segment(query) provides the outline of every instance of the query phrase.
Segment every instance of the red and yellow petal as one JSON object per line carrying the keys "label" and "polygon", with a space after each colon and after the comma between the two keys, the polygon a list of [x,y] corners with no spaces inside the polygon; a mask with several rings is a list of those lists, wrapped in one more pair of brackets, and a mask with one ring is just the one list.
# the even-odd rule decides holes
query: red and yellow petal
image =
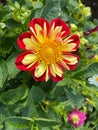
{"label": "red and yellow petal", "polygon": [[35,74],[34,72],[35,77],[39,78],[40,77],[44,74],[47,69],[47,65],[43,63],[39,63],[37,67],[35,69]]}
{"label": "red and yellow petal", "polygon": [[69,65],[70,70],[74,70],[77,66],[77,64],[73,65]]}
{"label": "red and yellow petal", "polygon": [[68,52],[76,51],[77,50],[79,46],[80,40],[78,35],[74,34],[74,35],[68,37],[63,40],[63,51]]}
{"label": "red and yellow petal", "polygon": [[51,75],[54,77],[56,77],[57,74],[59,76],[62,77],[63,72],[61,68],[57,63],[54,63],[49,66]]}
{"label": "red and yellow petal", "polygon": [[45,72],[39,77],[36,77],[35,74],[35,70],[31,71],[31,73],[33,77],[36,81],[48,81],[48,80],[50,76],[49,69],[47,68]]}
{"label": "red and yellow petal", "polygon": [[64,74],[62,69],[60,65],[59,67],[59,65],[55,63],[56,64],[51,64],[50,67],[49,67],[52,78],[55,82],[57,82],[61,80],[62,80]]}
{"label": "red and yellow petal", "polygon": [[37,51],[38,47],[39,49],[39,43],[35,40],[33,36],[30,37],[32,38],[25,38],[24,37],[23,42],[27,51],[28,49],[30,52],[30,50],[34,52]]}
{"label": "red and yellow petal", "polygon": [[79,59],[78,55],[74,54],[67,54],[65,55],[64,55],[62,60],[61,61],[61,65],[67,70],[72,70],[76,68],[78,61],[79,63]]}
{"label": "red and yellow petal", "polygon": [[[37,67],[32,71],[31,72],[31,73],[33,77],[36,81],[48,81],[49,77],[51,76],[54,81],[57,82],[63,79],[64,75],[63,71],[61,69],[58,65],[51,65],[53,66],[48,68],[46,67],[45,69],[45,66],[41,64],[39,66],[35,66]],[[38,71],[40,72],[35,72]]]}
{"label": "red and yellow petal", "polygon": [[35,81],[40,81],[38,82],[45,81],[45,73],[40,77],[37,78],[36,76],[35,78],[34,71],[31,71],[31,75],[32,75]]}
{"label": "red and yellow petal", "polygon": [[30,71],[34,69],[35,69],[35,68],[38,64],[37,60],[35,56],[32,52],[24,52],[19,55],[18,56],[16,59],[15,63],[18,69],[19,68],[21,70],[26,71]]}
{"label": "red and yellow petal", "polygon": [[36,19],[32,19],[29,25],[30,30],[33,36],[41,43],[43,43],[46,39],[48,35],[49,29],[49,24],[47,20],[43,18],[34,18]]}
{"label": "red and yellow petal", "polygon": [[26,50],[26,46],[23,41],[24,38],[29,38],[30,39],[31,38],[31,34],[29,32],[25,32],[23,33],[19,36],[17,41],[18,45],[22,50]]}
{"label": "red and yellow petal", "polygon": [[67,36],[70,32],[69,28],[65,22],[59,18],[57,18],[53,19],[50,23],[50,28],[49,37],[53,39],[59,37],[59,38],[63,38]]}
{"label": "red and yellow petal", "polygon": [[72,49],[75,51],[78,49],[80,41],[80,39],[78,35],[74,34],[75,35],[70,36],[69,40],[70,39],[73,41],[71,42],[70,43],[70,44],[75,43],[76,46]]}
{"label": "red and yellow petal", "polygon": [[57,77],[53,77],[52,75],[52,78],[54,82],[58,82],[64,78],[64,73],[61,77],[57,75],[55,76]]}

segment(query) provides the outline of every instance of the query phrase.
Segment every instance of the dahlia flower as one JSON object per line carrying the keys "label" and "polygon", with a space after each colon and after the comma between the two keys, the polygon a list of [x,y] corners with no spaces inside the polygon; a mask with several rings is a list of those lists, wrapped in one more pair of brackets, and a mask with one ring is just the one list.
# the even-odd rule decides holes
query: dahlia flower
{"label": "dahlia flower", "polygon": [[79,60],[79,57],[75,54],[73,54],[78,48],[80,40],[79,39],[78,35],[74,34],[70,36],[69,35],[70,31],[69,28],[65,22],[59,18],[56,18],[54,19],[49,23],[46,19],[42,18],[35,18],[30,21],[29,26],[30,31],[22,33],[19,37],[17,41],[18,45],[20,48],[20,49],[24,50],[17,58],[15,63],[17,67],[18,68],[23,71],[29,71],[33,77],[36,81],[49,81],[47,80],[51,77],[55,82],[57,82],[63,79],[64,74],[64,70],[71,70],[75,69]]}
{"label": "dahlia flower", "polygon": [[86,121],[86,113],[84,112],[79,111],[78,109],[74,109],[74,111],[72,113],[68,114],[68,119],[70,123],[71,123],[76,127],[83,126],[84,124],[85,119]]}

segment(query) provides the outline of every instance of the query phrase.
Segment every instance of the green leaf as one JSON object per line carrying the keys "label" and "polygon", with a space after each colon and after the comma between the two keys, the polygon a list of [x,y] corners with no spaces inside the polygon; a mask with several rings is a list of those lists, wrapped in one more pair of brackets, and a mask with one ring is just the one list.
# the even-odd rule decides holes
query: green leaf
{"label": "green leaf", "polygon": [[0,88],[2,88],[6,80],[8,75],[8,71],[6,62],[2,59],[0,57]]}
{"label": "green leaf", "polygon": [[11,118],[7,118],[5,121],[5,130],[30,130],[31,125],[33,122],[34,121],[30,118],[22,117],[9,117]]}
{"label": "green leaf", "polygon": [[[4,31],[0,29],[0,38],[4,35]],[[0,42],[0,44],[1,44],[1,43]]]}
{"label": "green leaf", "polygon": [[[34,117],[38,117],[38,112],[37,112],[37,108],[36,108],[35,102],[39,102],[41,100],[42,97],[41,96],[43,96],[43,92],[40,89],[36,89],[37,86],[33,86],[32,89],[31,89],[27,99],[27,110],[26,112],[28,117],[31,117],[31,118],[33,117],[34,118]],[[40,94],[38,95],[38,94]],[[38,92],[38,93],[37,93]],[[38,96],[38,97],[37,97]]]}
{"label": "green leaf", "polygon": [[56,86],[64,86],[70,82],[70,79],[66,74],[63,79],[64,80],[62,80],[59,82],[57,82]]}
{"label": "green leaf", "polygon": [[98,63],[93,63],[82,73],[84,73],[83,77],[88,77],[93,76],[93,75],[98,73]]}
{"label": "green leaf", "polygon": [[43,127],[42,130],[51,130],[51,128],[47,127]]}
{"label": "green leaf", "polygon": [[0,111],[0,130],[2,130],[3,126],[3,122],[5,118],[6,117],[2,114],[1,113]]}
{"label": "green leaf", "polygon": [[43,99],[44,95],[44,94],[43,90],[39,88],[36,86],[32,86],[31,92],[31,96],[34,102],[36,102],[36,103],[41,101]]}
{"label": "green leaf", "polygon": [[87,78],[91,76],[93,76],[93,75],[98,73],[98,63],[93,63],[91,64],[83,69],[84,70],[81,70],[74,74],[73,77],[76,78],[84,77]]}
{"label": "green leaf", "polygon": [[21,30],[23,29],[19,27],[21,27],[21,24],[13,19],[9,18],[11,19],[9,19],[5,22],[7,27],[10,29],[20,28]]}
{"label": "green leaf", "polygon": [[28,107],[27,116],[32,118],[33,117],[38,117],[38,113],[35,105],[33,101],[34,100],[30,100],[30,104],[29,102]]}
{"label": "green leaf", "polygon": [[60,18],[67,22],[68,20],[69,22],[70,17],[67,13],[65,14],[62,10],[59,15],[60,15]]}
{"label": "green leaf", "polygon": [[55,89],[54,93],[54,97],[56,97],[56,100],[64,91],[64,87],[62,86],[57,86]]}
{"label": "green leaf", "polygon": [[68,128],[64,127],[60,130],[76,130],[73,128]]}
{"label": "green leaf", "polygon": [[36,118],[35,120],[40,124],[38,125],[45,126],[53,126],[58,125],[62,122],[58,122],[51,119],[43,118]]}
{"label": "green leaf", "polygon": [[15,0],[14,6],[18,9],[20,9],[20,4],[16,1]]}
{"label": "green leaf", "polygon": [[77,2],[78,1],[69,0],[69,4],[70,4],[74,7],[78,7],[79,6]]}
{"label": "green leaf", "polygon": [[59,16],[60,6],[60,1],[58,0],[54,0],[56,1],[49,1],[44,7],[42,11],[41,17],[46,18],[48,20],[50,20],[54,18]]}
{"label": "green leaf", "polygon": [[34,9],[42,8],[43,4],[43,3],[39,1],[35,1],[33,4]]}
{"label": "green leaf", "polygon": [[2,93],[1,99],[4,104],[13,105],[19,101],[20,101],[26,98],[28,94],[28,90],[27,86],[23,85],[19,86],[19,87],[15,89],[11,89],[7,91],[3,94]]}
{"label": "green leaf", "polygon": [[[84,105],[83,104],[84,99],[82,95],[79,91],[75,91],[77,92],[75,94],[69,91],[68,90],[66,94],[69,101],[70,103],[71,101],[71,106],[74,108],[80,106]],[[66,89],[65,90],[66,92]]]}
{"label": "green leaf", "polygon": [[33,6],[31,1],[29,0],[23,0],[25,1],[25,5],[29,8],[31,8]]}
{"label": "green leaf", "polygon": [[15,61],[18,54],[19,53],[16,52],[12,53],[12,56],[11,54],[7,60],[8,72],[9,76],[8,79],[12,79],[16,77],[15,76],[20,72],[19,68],[18,70],[15,64]]}
{"label": "green leaf", "polygon": [[80,126],[82,127],[77,128],[77,130],[92,130],[92,128],[89,128],[85,126]]}
{"label": "green leaf", "polygon": [[31,14],[35,15],[32,17],[41,17],[41,10],[43,9],[40,8],[38,9],[36,9],[34,14],[34,12]]}

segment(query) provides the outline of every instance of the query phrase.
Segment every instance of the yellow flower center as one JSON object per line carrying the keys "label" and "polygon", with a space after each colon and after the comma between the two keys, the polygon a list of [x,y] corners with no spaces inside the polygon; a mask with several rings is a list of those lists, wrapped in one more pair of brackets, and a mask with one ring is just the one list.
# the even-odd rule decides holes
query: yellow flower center
{"label": "yellow flower center", "polygon": [[98,77],[97,77],[95,79],[98,83]]}
{"label": "yellow flower center", "polygon": [[49,59],[53,57],[55,54],[55,53],[53,49],[54,48],[48,47],[44,50],[44,54],[46,54],[45,57],[45,58],[49,58]]}
{"label": "yellow flower center", "polygon": [[77,115],[73,115],[72,117],[73,123],[78,123],[79,119]]}
{"label": "yellow flower center", "polygon": [[62,53],[61,46],[62,48],[62,43],[57,41],[52,41],[54,42],[47,41],[47,44],[46,42],[41,44],[38,49],[37,52],[37,56],[39,60],[40,61],[45,63],[49,65],[50,64],[60,61]]}

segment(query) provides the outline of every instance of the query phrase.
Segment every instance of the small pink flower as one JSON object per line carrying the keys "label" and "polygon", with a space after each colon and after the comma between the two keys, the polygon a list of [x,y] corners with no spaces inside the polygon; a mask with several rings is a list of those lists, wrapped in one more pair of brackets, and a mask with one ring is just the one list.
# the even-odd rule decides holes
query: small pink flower
{"label": "small pink flower", "polygon": [[74,111],[72,113],[68,114],[68,118],[69,122],[73,124],[75,127],[82,126],[84,125],[84,121],[86,120],[86,113],[85,112],[81,112],[77,109],[74,109]]}

